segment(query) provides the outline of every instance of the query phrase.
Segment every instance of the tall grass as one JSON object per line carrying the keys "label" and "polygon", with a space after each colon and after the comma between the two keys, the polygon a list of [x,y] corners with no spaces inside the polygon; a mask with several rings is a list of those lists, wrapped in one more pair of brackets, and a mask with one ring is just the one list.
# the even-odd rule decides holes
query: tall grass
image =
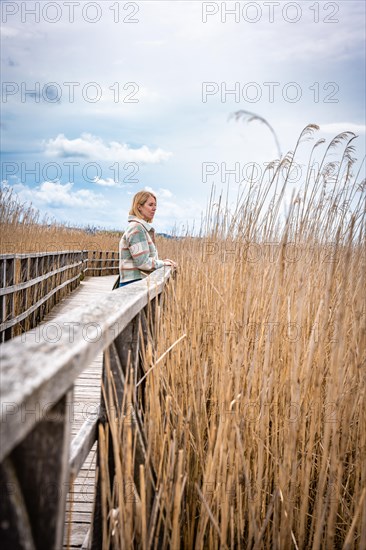
{"label": "tall grass", "polygon": [[[310,173],[320,142],[315,143],[301,190],[291,196],[286,212],[282,206],[288,193],[288,173],[298,148],[264,177],[261,185],[249,184],[233,208],[213,191],[200,237],[160,242],[160,255],[175,258],[179,265],[178,273],[166,290],[163,306],[155,311],[157,339],[152,340],[143,356],[146,379],[144,425],[147,441],[147,457],[140,467],[140,482],[131,495],[135,446],[131,424],[125,420],[134,394],[132,384],[126,381],[125,402],[110,426],[116,463],[113,487],[108,486],[108,464],[102,465],[100,474],[104,482],[104,548],[251,548],[255,549],[320,548],[366,548],[366,516],[365,287],[365,185],[353,171],[352,134],[344,133],[330,143],[311,182]],[[331,182],[328,154],[335,146],[344,148]],[[317,128],[311,126],[305,129],[297,146]],[[101,428],[101,447],[106,451],[108,438]],[[153,464],[157,479],[151,479],[149,463]]]}
{"label": "tall grass", "polygon": [[117,231],[109,231],[105,230],[91,231],[87,229],[71,227],[57,222],[46,216],[42,218],[39,211],[30,204],[21,202],[19,198],[10,187],[0,184],[0,253],[15,253],[48,252],[68,250],[118,251],[118,245],[121,233]]}

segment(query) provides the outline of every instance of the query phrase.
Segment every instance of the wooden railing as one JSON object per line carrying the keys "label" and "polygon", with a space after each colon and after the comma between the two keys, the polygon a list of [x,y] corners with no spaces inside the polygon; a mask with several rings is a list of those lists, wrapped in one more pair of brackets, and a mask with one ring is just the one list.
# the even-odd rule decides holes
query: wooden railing
{"label": "wooden railing", "polygon": [[0,342],[3,342],[36,326],[59,300],[76,288],[84,274],[94,276],[118,274],[118,252],[110,251],[87,251],[68,251],[41,253],[15,254],[4,254],[0,256]]}
{"label": "wooden railing", "polygon": [[36,326],[57,302],[66,294],[74,290],[79,283],[81,275],[85,269],[88,256],[87,251],[62,251],[58,252],[19,254],[6,254],[0,255],[0,330],[2,342]]}
{"label": "wooden railing", "polygon": [[[170,272],[169,268],[158,270],[142,281],[106,294],[95,303],[74,310],[72,321],[72,340],[69,336],[70,313],[57,319],[61,332],[57,343],[19,336],[0,346],[2,375],[1,384],[1,401],[2,405],[1,428],[0,467],[2,496],[0,500],[0,540],[4,549],[57,550],[62,548],[67,486],[80,469],[97,437],[97,423],[107,423],[106,404],[102,396],[100,411],[93,419],[89,418],[72,442],[70,435],[70,408],[73,398],[73,387],[75,380],[100,351],[104,351],[103,381],[106,385],[112,376],[118,403],[122,400],[124,381],[129,368],[134,368],[135,381],[141,378],[140,347],[146,345],[148,338],[154,338],[154,321],[162,293]],[[136,454],[136,461],[144,454],[144,438],[141,429],[139,399],[135,391],[133,429],[138,432]],[[92,549],[101,548],[101,511],[98,504],[100,485],[96,492]],[[58,498],[47,499],[40,489],[45,486],[59,488]],[[96,326],[98,338],[85,338],[85,327]]]}
{"label": "wooden railing", "polygon": [[118,274],[119,270],[119,253],[115,251],[108,251],[94,250],[92,251],[88,251],[86,274],[89,276],[98,276],[111,275]]}

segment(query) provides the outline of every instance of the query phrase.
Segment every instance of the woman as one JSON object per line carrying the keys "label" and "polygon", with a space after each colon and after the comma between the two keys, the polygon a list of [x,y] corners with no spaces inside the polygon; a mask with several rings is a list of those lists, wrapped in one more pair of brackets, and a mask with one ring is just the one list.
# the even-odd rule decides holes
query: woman
{"label": "woman", "polygon": [[176,263],[169,259],[159,260],[157,250],[155,244],[155,231],[151,224],[155,214],[157,201],[155,195],[151,192],[141,191],[135,194],[129,214],[128,219],[129,225],[127,229],[120,240],[119,249],[120,258],[119,262],[120,282],[120,287],[140,280],[151,272],[164,266],[176,267]]}

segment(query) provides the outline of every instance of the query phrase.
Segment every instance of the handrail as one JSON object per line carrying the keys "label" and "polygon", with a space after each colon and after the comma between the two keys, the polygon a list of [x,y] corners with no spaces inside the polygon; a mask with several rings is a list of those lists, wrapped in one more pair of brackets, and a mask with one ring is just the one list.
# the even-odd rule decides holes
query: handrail
{"label": "handrail", "polygon": [[110,275],[119,273],[119,251],[102,251],[90,250],[88,252],[88,256],[86,260],[86,266],[84,272],[85,274],[93,276],[102,276],[105,274]]}
{"label": "handrail", "polygon": [[61,273],[68,269],[73,269],[71,268],[83,266],[83,261],[79,261],[62,267],[46,273],[40,276],[18,284],[9,286],[4,288],[0,288],[0,296],[13,293],[17,291],[25,289],[35,285],[46,280],[51,277],[59,273]]}
{"label": "handrail", "polygon": [[[2,444],[0,450],[0,460],[10,453],[16,444],[27,435],[36,423],[36,415],[28,415],[22,419],[22,410],[32,410],[35,404],[41,408],[57,402],[70,388],[77,377],[101,350],[105,350],[124,329],[135,316],[147,305],[148,301],[160,294],[170,273],[170,268],[156,270],[149,277],[139,282],[108,293],[93,304],[76,308],[73,313],[71,322],[69,313],[56,318],[62,333],[56,343],[48,340],[41,342],[33,338],[31,332],[8,341],[0,346],[1,379],[0,396],[2,403],[0,434]],[[86,330],[93,327],[97,330],[98,337],[92,342],[90,336],[86,337]]]}
{"label": "handrail", "polygon": [[81,250],[61,250],[59,251],[40,252],[18,253],[8,253],[0,254],[0,260],[7,259],[20,259],[37,258],[51,256],[78,253],[86,251]]}
{"label": "handrail", "polygon": [[[105,294],[95,303],[73,309],[72,318],[69,313],[59,317],[51,323],[60,325],[61,333],[57,341],[40,341],[31,331],[0,345],[1,384],[0,467],[5,493],[2,497],[7,516],[0,527],[0,538],[5,547],[59,550],[62,546],[67,491],[63,490],[61,496],[50,501],[40,496],[40,487],[43,481],[56,488],[68,487],[70,482],[78,473],[97,437],[97,424],[105,422],[105,404],[102,397],[100,412],[85,422],[71,443],[70,428],[70,407],[73,397],[73,385],[79,375],[102,350],[110,358],[117,374],[116,385],[121,388],[117,392],[120,399],[124,387],[123,376],[128,367],[130,354],[134,365],[138,366],[139,347],[145,344],[148,333],[147,312],[160,296],[171,273],[170,267],[163,267],[139,282]],[[100,548],[100,480],[98,480],[97,493],[94,502],[93,548]],[[144,451],[141,423],[137,423],[134,429],[140,434],[136,452],[141,457]],[[106,382],[105,370],[102,381]],[[95,329],[91,336],[90,329]]]}

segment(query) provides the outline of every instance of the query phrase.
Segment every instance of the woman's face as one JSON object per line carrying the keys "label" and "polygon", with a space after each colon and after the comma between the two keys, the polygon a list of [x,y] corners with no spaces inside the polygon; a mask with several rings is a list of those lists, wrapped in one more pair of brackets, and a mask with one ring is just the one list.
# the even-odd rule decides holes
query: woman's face
{"label": "woman's face", "polygon": [[151,195],[144,204],[139,206],[139,211],[142,218],[146,221],[152,221],[155,214],[156,208],[156,200]]}

